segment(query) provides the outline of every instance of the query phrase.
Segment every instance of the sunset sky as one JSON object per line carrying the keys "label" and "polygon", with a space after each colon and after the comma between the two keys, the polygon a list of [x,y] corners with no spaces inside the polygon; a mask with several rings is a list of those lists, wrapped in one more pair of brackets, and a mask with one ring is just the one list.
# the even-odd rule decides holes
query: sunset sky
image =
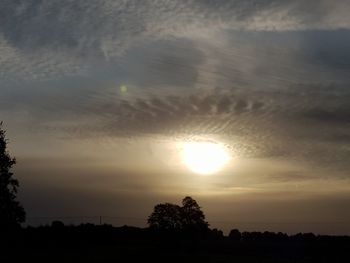
{"label": "sunset sky", "polygon": [[[147,217],[156,203],[169,202],[179,203],[186,194],[196,199],[203,209],[210,224],[225,231],[234,228],[245,230],[350,234],[350,2],[346,0],[270,0],[264,1],[242,0],[147,0],[143,1],[71,0],[1,0],[0,5],[0,117],[7,132],[10,153],[18,160],[14,173],[20,183],[19,198],[26,210],[29,224],[48,223],[52,218],[71,217],[87,218],[102,215],[107,223],[145,226]],[[200,142],[218,145],[227,155],[227,159],[214,173],[199,174],[185,163],[184,152],[189,145]]]}

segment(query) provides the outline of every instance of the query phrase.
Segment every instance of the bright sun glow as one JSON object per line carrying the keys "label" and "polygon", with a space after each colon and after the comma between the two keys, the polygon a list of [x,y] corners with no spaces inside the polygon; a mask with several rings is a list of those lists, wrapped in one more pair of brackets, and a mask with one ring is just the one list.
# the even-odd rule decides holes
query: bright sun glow
{"label": "bright sun glow", "polygon": [[226,150],[224,146],[220,144],[211,142],[190,142],[184,144],[183,149],[183,159],[186,165],[194,172],[200,174],[205,174],[205,175],[214,173],[220,170],[223,166],[229,159],[229,155]]}

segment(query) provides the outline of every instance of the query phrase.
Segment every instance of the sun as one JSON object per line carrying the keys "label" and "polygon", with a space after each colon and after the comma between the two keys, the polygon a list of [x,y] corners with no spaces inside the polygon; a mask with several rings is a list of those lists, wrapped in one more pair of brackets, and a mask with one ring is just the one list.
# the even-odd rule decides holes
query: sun
{"label": "sun", "polygon": [[188,142],[183,145],[183,150],[182,155],[184,163],[188,166],[189,169],[196,173],[206,175],[212,174],[219,171],[229,159],[229,155],[227,151],[226,152],[226,147],[219,143],[209,142]]}

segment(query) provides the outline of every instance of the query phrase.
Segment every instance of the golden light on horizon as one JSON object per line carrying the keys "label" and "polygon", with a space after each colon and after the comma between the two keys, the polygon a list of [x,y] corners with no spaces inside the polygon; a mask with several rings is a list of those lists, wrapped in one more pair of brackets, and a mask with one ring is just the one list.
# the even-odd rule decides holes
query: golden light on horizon
{"label": "golden light on horizon", "polygon": [[183,145],[183,149],[182,156],[184,162],[189,169],[198,174],[207,175],[215,173],[221,170],[225,164],[230,158],[229,154],[226,150],[225,146],[219,143],[209,142],[188,142]]}

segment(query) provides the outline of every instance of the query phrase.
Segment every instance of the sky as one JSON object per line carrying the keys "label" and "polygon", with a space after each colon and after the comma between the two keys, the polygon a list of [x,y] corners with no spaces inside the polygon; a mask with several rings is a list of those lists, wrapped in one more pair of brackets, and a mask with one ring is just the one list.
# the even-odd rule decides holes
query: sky
{"label": "sky", "polygon": [[[15,174],[20,183],[19,199],[27,210],[27,224],[46,223],[53,219],[90,221],[102,216],[105,223],[144,226],[155,204],[166,202],[179,203],[188,194],[199,202],[211,226],[227,231],[231,229],[280,231],[289,233],[312,232],[323,234],[350,234],[350,88],[350,2],[346,0],[293,1],[281,0],[256,1],[252,0],[147,0],[143,1],[71,0],[2,0],[0,4],[0,117],[7,132],[10,153],[17,158]],[[194,141],[207,141],[223,144],[231,159],[217,173],[205,176],[194,173],[183,162],[182,149],[185,144]]]}

